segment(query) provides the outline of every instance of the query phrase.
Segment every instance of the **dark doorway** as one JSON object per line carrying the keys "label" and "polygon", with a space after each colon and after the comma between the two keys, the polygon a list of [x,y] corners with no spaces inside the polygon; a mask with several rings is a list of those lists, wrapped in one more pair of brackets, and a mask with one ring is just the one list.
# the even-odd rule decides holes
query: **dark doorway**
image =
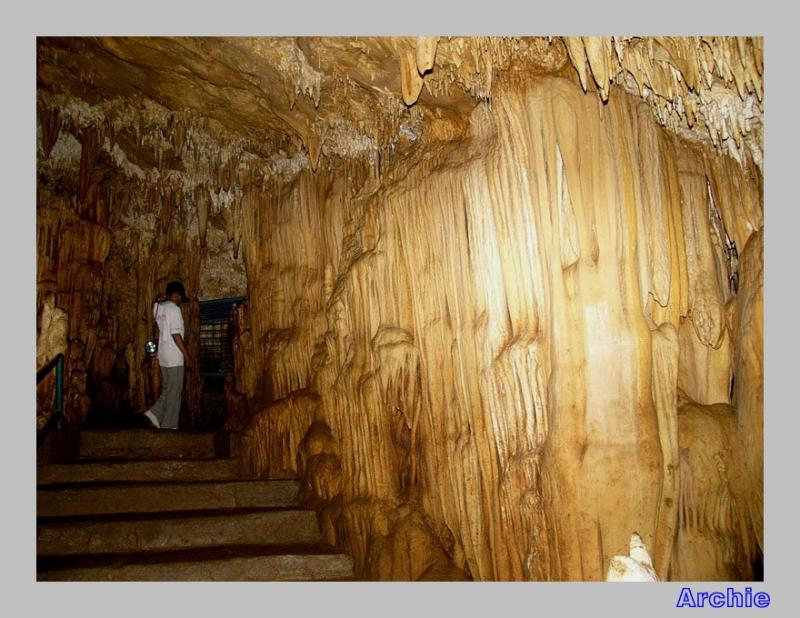
{"label": "dark doorway", "polygon": [[204,378],[203,401],[203,425],[216,429],[224,424],[226,415],[224,390],[225,376],[233,373],[233,359],[232,332],[230,328],[230,311],[247,297],[241,296],[200,301],[200,333],[199,368]]}

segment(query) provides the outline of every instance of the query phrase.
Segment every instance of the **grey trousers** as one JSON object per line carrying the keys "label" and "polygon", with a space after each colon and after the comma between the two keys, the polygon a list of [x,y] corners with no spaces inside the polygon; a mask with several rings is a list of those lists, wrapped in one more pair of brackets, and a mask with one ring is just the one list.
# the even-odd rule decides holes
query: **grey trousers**
{"label": "grey trousers", "polygon": [[160,397],[150,410],[157,418],[161,428],[177,429],[181,405],[181,400],[185,370],[184,366],[176,366],[174,367],[161,367],[162,383],[162,391]]}

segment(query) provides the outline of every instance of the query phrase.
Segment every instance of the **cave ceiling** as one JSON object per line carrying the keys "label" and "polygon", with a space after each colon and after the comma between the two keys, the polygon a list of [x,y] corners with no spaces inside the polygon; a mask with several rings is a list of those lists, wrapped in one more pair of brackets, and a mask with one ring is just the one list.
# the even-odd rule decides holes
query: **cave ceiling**
{"label": "cave ceiling", "polygon": [[[588,96],[613,97],[612,84],[645,100],[662,125],[687,139],[705,142],[744,165],[752,162],[760,170],[763,156],[763,40],[759,37],[437,37],[99,37],[41,38],[37,41],[37,84],[40,109],[66,108],[77,100],[91,109],[128,108],[169,110],[185,119],[202,118],[219,141],[235,141],[244,152],[262,158],[306,152],[305,164],[317,169],[322,154],[329,158],[367,155],[385,148],[408,147],[418,140],[449,140],[463,132],[470,113],[481,104],[490,105],[493,91],[539,75],[560,75],[580,83]],[[124,148],[120,148],[140,166],[166,165],[157,149]],[[118,143],[133,140],[134,130],[114,132]]]}

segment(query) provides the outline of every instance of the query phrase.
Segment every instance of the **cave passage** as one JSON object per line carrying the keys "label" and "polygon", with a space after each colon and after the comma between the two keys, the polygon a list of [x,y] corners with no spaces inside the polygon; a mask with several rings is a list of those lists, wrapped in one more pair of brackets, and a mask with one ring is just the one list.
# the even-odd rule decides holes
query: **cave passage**
{"label": "cave passage", "polygon": [[199,302],[199,315],[200,319],[198,369],[202,373],[203,385],[202,417],[194,426],[199,429],[216,429],[222,426],[226,420],[225,385],[226,376],[232,376],[234,371],[233,346],[233,332],[231,326],[231,313],[237,305],[246,300],[244,296],[204,300]]}
{"label": "cave passage", "polygon": [[[299,574],[371,580],[580,581],[752,581],[764,573],[763,440],[764,61],[762,36],[426,37],[40,37],[37,41],[37,369],[64,354],[64,437],[75,457],[129,457],[115,467],[68,464],[85,486],[64,488],[64,468],[40,468],[51,518],[82,517],[107,541],[109,554],[157,550],[164,570],[148,571],[155,559],[129,565],[128,577],[215,577],[212,565],[180,566],[174,552],[207,556],[211,539],[227,539],[225,577],[246,578],[258,544],[283,546],[259,562],[259,578],[294,574],[288,548],[307,543]],[[199,369],[185,372],[179,430],[171,433],[145,426],[142,415],[162,391],[160,367],[144,348],[153,330],[152,300],[173,279],[185,284],[184,340]],[[49,572],[54,578],[69,566],[56,552],[92,552],[91,535],[74,520],[41,523],[52,541]],[[37,428],[53,417],[53,377],[37,386]],[[69,577],[114,577],[106,562],[87,558]],[[147,513],[147,535],[128,521],[125,507]],[[103,487],[124,477],[132,486],[112,499]],[[77,502],[110,512],[66,513]]]}

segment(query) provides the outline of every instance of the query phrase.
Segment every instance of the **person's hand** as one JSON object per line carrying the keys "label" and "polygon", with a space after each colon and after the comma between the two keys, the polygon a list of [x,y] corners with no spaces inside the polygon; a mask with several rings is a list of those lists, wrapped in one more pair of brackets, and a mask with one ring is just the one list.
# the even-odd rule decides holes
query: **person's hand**
{"label": "person's hand", "polygon": [[184,359],[185,368],[188,370],[193,370],[195,367],[194,359],[190,356],[186,355]]}

